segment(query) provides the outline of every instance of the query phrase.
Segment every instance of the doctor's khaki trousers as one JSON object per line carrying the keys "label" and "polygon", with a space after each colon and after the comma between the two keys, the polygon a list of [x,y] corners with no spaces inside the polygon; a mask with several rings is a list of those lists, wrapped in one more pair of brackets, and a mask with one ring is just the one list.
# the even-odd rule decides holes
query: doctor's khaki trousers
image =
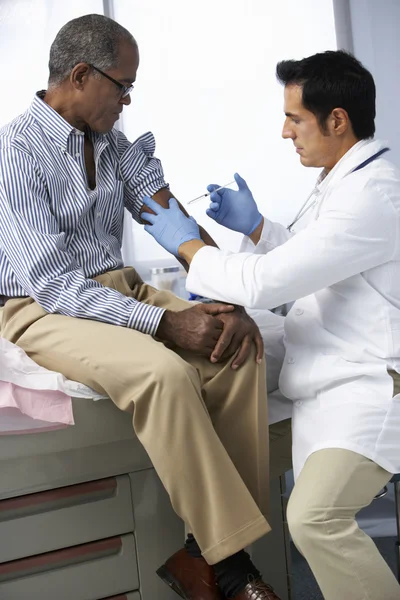
{"label": "doctor's khaki trousers", "polygon": [[[205,357],[174,347],[168,347],[150,336],[134,330],[94,321],[47,313],[30,298],[8,300],[3,310],[2,321],[2,336],[25,350],[34,361],[45,368],[60,372],[69,379],[79,381],[110,397],[119,408],[132,414],[134,431],[146,450],[169,495],[174,509],[195,537],[207,562],[212,565],[242,549],[271,530],[266,518],[268,499],[268,433],[265,364],[256,365],[254,348],[251,356],[237,372],[231,369],[231,359],[214,364]],[[134,269],[129,267],[97,276],[98,282],[143,302],[177,311],[193,306],[168,292],[157,290],[143,283]]]}
{"label": "doctor's khaki trousers", "polygon": [[[355,518],[359,510],[369,505],[377,494],[391,480],[392,474],[365,456],[345,449],[337,448],[328,448],[316,451],[308,457],[299,475],[289,500],[287,512],[288,526],[294,542],[309,564],[320,587],[325,600],[400,600],[400,585],[370,537],[359,528]],[[390,372],[394,380],[394,396],[400,393],[400,375],[394,372]]]}

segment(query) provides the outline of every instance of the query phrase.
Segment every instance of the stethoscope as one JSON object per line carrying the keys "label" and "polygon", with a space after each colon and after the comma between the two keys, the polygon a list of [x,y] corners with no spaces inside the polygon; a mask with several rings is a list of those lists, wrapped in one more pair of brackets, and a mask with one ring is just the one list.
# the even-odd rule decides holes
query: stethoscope
{"label": "stethoscope", "polygon": [[[315,206],[317,201],[315,198],[310,204],[310,200],[317,194],[318,190],[317,188],[314,188],[296,215],[293,221],[287,226],[287,230],[291,233],[293,227],[309,210]],[[363,168],[375,160],[379,157],[386,152],[391,148],[385,147],[378,152],[367,159],[350,171],[348,174],[353,173]]]}

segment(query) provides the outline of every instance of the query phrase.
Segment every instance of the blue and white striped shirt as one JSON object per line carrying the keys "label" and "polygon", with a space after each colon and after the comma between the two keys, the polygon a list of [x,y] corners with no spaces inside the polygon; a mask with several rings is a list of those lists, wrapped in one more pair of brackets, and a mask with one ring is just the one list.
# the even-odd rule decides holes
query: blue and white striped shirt
{"label": "blue and white striped shirt", "polygon": [[0,294],[9,297],[30,296],[48,312],[101,321],[116,325],[129,327],[154,336],[164,310],[129,298],[115,290],[103,286],[91,278],[103,273],[123,266],[121,252],[124,205],[138,221],[143,195],[150,195],[167,186],[160,161],[154,157],[155,141],[150,131],[131,144],[121,132],[114,130],[104,135],[91,132],[96,170],[96,190],[89,190],[84,155],[84,134],[74,128],[42,100],[39,92],[27,111],[0,130]]}

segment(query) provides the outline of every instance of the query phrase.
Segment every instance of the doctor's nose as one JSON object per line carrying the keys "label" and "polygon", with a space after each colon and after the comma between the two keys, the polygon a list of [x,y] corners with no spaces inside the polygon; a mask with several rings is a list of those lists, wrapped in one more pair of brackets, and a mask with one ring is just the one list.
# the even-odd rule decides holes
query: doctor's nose
{"label": "doctor's nose", "polygon": [[296,136],[293,130],[285,123],[282,130],[282,134],[281,134],[284,139],[294,139]]}

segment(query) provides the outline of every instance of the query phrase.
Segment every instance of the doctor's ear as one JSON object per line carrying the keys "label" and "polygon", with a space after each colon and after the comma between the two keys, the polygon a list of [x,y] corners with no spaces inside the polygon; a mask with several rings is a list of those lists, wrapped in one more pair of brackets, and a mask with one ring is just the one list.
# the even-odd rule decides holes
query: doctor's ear
{"label": "doctor's ear", "polygon": [[331,129],[332,133],[336,135],[343,135],[348,129],[351,125],[349,117],[347,111],[341,108],[334,108],[329,118],[331,122],[330,121]]}

